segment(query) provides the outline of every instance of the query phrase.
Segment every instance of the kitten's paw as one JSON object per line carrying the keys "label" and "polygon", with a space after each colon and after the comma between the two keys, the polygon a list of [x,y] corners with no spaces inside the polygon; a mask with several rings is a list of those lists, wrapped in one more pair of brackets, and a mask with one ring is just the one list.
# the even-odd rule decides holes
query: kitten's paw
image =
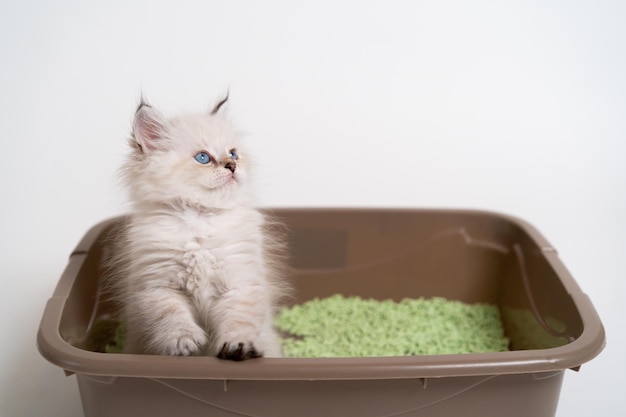
{"label": "kitten's paw", "polygon": [[249,359],[258,358],[264,356],[259,352],[257,351],[252,342],[246,343],[240,342],[236,343],[224,342],[222,347],[217,356],[218,358],[236,361],[241,361]]}
{"label": "kitten's paw", "polygon": [[163,347],[163,353],[167,355],[176,356],[184,356],[199,355],[201,352],[203,347],[207,342],[207,338],[204,332],[200,330],[195,331],[181,331],[179,334],[167,341]]}

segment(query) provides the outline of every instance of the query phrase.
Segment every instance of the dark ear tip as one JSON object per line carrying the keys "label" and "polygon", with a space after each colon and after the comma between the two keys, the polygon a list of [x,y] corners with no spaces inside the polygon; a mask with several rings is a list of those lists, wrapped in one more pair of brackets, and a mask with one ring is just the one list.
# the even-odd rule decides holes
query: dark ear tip
{"label": "dark ear tip", "polygon": [[144,107],[152,108],[150,107],[152,107],[144,97],[142,93],[140,97],[140,102],[136,109],[136,114],[141,109]]}
{"label": "dark ear tip", "polygon": [[221,101],[217,103],[213,109],[210,114],[213,115],[215,115],[226,102],[228,101],[229,97],[229,92],[228,90],[225,96]]}

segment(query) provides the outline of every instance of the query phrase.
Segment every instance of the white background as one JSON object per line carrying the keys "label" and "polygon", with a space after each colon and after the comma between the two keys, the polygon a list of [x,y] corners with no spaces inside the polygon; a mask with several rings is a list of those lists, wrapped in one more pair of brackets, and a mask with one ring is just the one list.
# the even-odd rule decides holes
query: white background
{"label": "white background", "polygon": [[36,351],[35,336],[41,315],[74,245],[92,224],[125,211],[125,198],[115,174],[125,152],[130,122],[141,91],[166,113],[207,109],[230,87],[232,113],[256,154],[259,204],[266,206],[353,206],[481,208],[513,214],[533,223],[553,244],[584,291],[590,295],[607,329],[607,349],[578,372],[567,371],[557,416],[624,416],[623,378],[626,372],[624,357],[626,250],[626,3],[621,1],[328,1],[300,2],[242,1],[45,1],[15,2],[0,1],[0,119],[1,273],[0,412],[2,416],[82,416],[75,380],[44,360]]}

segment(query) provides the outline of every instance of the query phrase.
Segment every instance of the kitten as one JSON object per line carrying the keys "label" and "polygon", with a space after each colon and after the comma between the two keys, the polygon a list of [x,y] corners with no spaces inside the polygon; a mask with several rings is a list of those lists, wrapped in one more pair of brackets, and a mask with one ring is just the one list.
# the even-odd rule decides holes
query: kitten
{"label": "kitten", "polygon": [[240,136],[224,113],[228,95],[208,113],[167,118],[142,99],[135,115],[130,143],[132,150],[121,171],[129,191],[133,209],[125,228],[121,263],[125,270],[115,285],[121,299],[127,332],[125,352],[173,355],[211,355],[233,360],[281,356],[279,338],[272,325],[277,301],[284,289],[275,258],[279,244],[268,229],[268,220],[253,207],[249,179],[250,160],[240,141]]}

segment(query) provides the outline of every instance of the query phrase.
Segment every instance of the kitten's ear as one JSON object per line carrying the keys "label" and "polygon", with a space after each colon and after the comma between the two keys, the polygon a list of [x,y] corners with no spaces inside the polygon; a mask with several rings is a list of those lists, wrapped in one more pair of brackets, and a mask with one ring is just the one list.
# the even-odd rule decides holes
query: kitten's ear
{"label": "kitten's ear", "polygon": [[167,138],[167,125],[163,116],[142,98],[136,112],[133,124],[133,136],[140,151],[162,149],[165,147]]}
{"label": "kitten's ear", "polygon": [[229,92],[228,90],[225,96],[225,97],[216,104],[210,113],[212,115],[214,115],[221,111],[222,112],[226,111],[226,105],[229,98]]}

